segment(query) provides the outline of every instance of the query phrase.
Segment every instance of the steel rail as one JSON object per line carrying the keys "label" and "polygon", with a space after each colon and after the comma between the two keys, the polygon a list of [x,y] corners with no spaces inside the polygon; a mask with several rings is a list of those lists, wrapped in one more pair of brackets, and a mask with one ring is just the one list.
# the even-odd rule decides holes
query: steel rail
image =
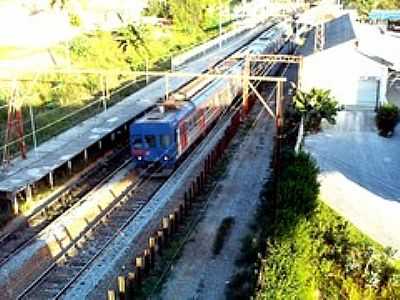
{"label": "steel rail", "polygon": [[[33,282],[18,296],[18,300],[22,298],[32,291],[51,271],[64,256],[85,237],[90,232],[95,229],[100,222],[106,217],[106,218],[117,208],[130,199],[132,193],[143,184],[144,180],[139,180],[125,190],[120,196],[116,197],[107,208],[92,221],[90,225],[83,230],[67,247],[58,255],[53,263]],[[145,203],[138,208],[134,212],[128,219],[117,231],[86,264],[61,290],[56,296],[55,299],[62,295],[91,264],[107,247],[141,210],[145,207],[147,203]],[[198,77],[192,81],[207,78],[226,78],[226,75],[210,75],[202,73],[200,75],[192,72],[192,76]],[[250,79],[257,80],[265,80],[265,77],[255,76],[251,76]],[[232,52],[227,56],[219,61],[218,65],[221,61],[225,61],[227,57],[238,51],[238,50]],[[276,79],[273,81],[285,81],[285,78],[270,77]],[[242,76],[236,76],[228,75],[228,77],[237,78]],[[202,88],[194,94],[200,92],[204,89]],[[243,49],[251,40],[242,47]],[[160,72],[154,72],[158,74]],[[189,83],[193,83],[191,80]]]}
{"label": "steel rail", "polygon": [[[67,207],[62,213],[53,220],[52,219],[50,224],[58,219],[64,214],[75,207],[81,205],[85,201],[97,190],[106,182],[110,180],[113,176],[133,160],[129,158],[122,163],[119,167],[107,175],[99,182],[92,188],[82,197],[74,203],[71,207]],[[49,224],[48,224],[31,237],[19,245],[14,250],[10,251],[9,255],[5,258],[0,261],[0,268],[6,264],[9,261],[16,255],[22,251],[32,242],[37,239],[37,237]],[[53,205],[56,205],[61,199],[61,197],[71,189],[75,187],[80,183],[74,182],[58,193],[52,197],[50,201],[38,211],[37,211],[28,218],[32,219],[39,214],[48,209]],[[0,245],[5,244],[5,240],[23,226],[26,223],[24,223],[15,230],[9,233],[0,240]],[[90,175],[86,174],[79,178],[78,180],[85,179]],[[117,155],[120,154],[125,148],[115,154]],[[42,221],[45,223],[47,219]],[[96,169],[96,166],[92,167]],[[101,162],[101,164],[105,162]]]}

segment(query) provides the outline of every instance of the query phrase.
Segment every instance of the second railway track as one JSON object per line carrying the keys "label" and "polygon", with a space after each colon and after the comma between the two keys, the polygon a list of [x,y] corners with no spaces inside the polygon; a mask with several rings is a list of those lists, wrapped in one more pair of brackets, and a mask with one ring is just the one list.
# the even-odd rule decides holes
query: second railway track
{"label": "second railway track", "polygon": [[129,160],[129,149],[125,147],[116,151],[106,158],[102,160],[84,173],[75,181],[58,192],[48,200],[46,205],[28,217],[26,221],[14,230],[0,237],[0,267],[6,263],[16,254],[32,241],[34,240],[38,233],[39,233],[71,207],[80,201],[84,200],[88,195],[108,179],[123,165]]}
{"label": "second railway track", "polygon": [[43,274],[36,279],[17,299],[57,299],[61,297],[66,289],[73,285],[75,281],[86,269],[91,263],[121,231],[140,211],[165,180],[155,178],[149,180],[144,177],[138,177],[137,183],[136,181],[104,211],[69,247],[68,246],[47,269]]}

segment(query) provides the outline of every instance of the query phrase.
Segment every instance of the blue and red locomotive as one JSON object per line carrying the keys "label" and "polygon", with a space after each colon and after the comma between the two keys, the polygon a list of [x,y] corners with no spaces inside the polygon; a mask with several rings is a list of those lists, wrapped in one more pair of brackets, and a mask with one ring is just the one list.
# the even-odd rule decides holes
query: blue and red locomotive
{"label": "blue and red locomotive", "polygon": [[[130,139],[131,153],[137,167],[145,168],[150,165],[162,168],[174,168],[179,160],[198,139],[213,123],[241,92],[242,80],[234,78],[226,79],[221,79],[208,80],[206,85],[195,91],[190,91],[184,95],[180,94],[173,95],[164,103],[130,125]],[[283,23],[275,26],[252,42],[246,47],[245,51],[252,54],[276,53],[285,45],[290,34],[290,27]],[[223,74],[240,75],[243,67],[243,61],[238,61],[228,67]],[[175,99],[170,102],[170,98]]]}

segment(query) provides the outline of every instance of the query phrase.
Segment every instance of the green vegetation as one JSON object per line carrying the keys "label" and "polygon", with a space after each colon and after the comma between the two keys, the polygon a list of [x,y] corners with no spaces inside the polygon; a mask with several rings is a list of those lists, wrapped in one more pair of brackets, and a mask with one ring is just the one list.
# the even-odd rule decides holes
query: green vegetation
{"label": "green vegetation", "polygon": [[385,137],[391,136],[398,121],[399,117],[399,111],[398,107],[393,104],[385,104],[378,108],[375,120],[376,120],[376,124],[379,131],[379,134]]}
{"label": "green vegetation", "polygon": [[224,218],[219,227],[214,241],[213,248],[213,254],[216,255],[220,254],[226,240],[229,236],[233,226],[236,220],[232,217],[227,217],[225,218]]}
{"label": "green vegetation", "polygon": [[350,8],[357,9],[359,13],[362,17],[366,17],[371,10],[374,9],[400,9],[400,2],[397,0],[344,0],[343,3],[346,8]]}
{"label": "green vegetation", "polygon": [[330,90],[325,90],[314,88],[312,88],[309,93],[298,90],[295,95],[293,99],[295,104],[295,108],[304,116],[304,120],[305,130],[311,132],[319,132],[322,119],[328,120],[327,121],[332,124],[335,124],[335,119],[337,112],[341,109],[338,103],[330,94]]}
{"label": "green vegetation", "polygon": [[259,299],[398,299],[400,295],[400,263],[393,259],[393,253],[388,249],[384,249],[361,234],[358,230],[336,214],[329,208],[317,200],[319,191],[317,179],[318,170],[314,161],[308,154],[302,153],[296,154],[289,152],[284,157],[285,165],[279,180],[274,177],[268,182],[262,196],[262,203],[255,223],[252,227],[253,233],[244,239],[241,257],[238,261],[239,270],[230,283],[227,293],[228,299],[247,299],[252,296]]}
{"label": "green vegetation", "polygon": [[[152,70],[169,70],[171,57],[218,34],[218,27],[211,27],[218,23],[218,16],[214,13],[219,2],[215,0],[200,2],[206,7],[200,19],[198,15],[198,5],[188,10],[187,1],[183,1],[185,5],[177,6],[178,1],[169,1],[161,3],[167,3],[173,19],[173,24],[164,26],[128,24],[124,27],[112,32],[97,31],[78,37],[67,43],[56,46],[51,51],[56,60],[57,64],[64,65],[71,64],[74,69],[90,69],[116,71],[105,76],[90,74],[43,74],[30,81],[18,82],[18,92],[21,104],[25,130],[25,135],[32,132],[29,107],[32,106],[39,144],[40,143],[103,110],[103,103],[99,98],[105,91],[105,87],[112,93],[121,86],[128,86],[130,94],[145,84],[145,77],[135,78],[118,74],[122,71],[143,70],[147,67]],[[80,17],[71,10],[69,1],[61,0],[50,0],[50,5],[66,9],[70,14],[70,21],[77,25],[81,22]],[[6,104],[13,91],[13,82],[1,82],[0,87],[0,106]],[[4,134],[6,125],[7,111],[3,107],[0,111],[0,140],[4,141]],[[107,106],[113,105],[122,98],[121,93],[107,101]],[[32,137],[27,137],[26,141],[29,147],[32,145]],[[11,148],[11,152],[16,152],[18,147],[14,144]],[[183,20],[197,20],[183,24]],[[3,49],[3,53],[8,55],[9,49]]]}

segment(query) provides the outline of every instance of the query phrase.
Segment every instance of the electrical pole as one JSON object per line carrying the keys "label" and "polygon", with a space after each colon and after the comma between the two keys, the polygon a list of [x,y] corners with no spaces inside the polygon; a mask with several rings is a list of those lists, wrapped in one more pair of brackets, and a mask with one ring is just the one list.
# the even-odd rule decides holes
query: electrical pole
{"label": "electrical pole", "polygon": [[223,47],[222,46],[222,24],[221,15],[222,7],[221,0],[219,0],[219,48]]}

